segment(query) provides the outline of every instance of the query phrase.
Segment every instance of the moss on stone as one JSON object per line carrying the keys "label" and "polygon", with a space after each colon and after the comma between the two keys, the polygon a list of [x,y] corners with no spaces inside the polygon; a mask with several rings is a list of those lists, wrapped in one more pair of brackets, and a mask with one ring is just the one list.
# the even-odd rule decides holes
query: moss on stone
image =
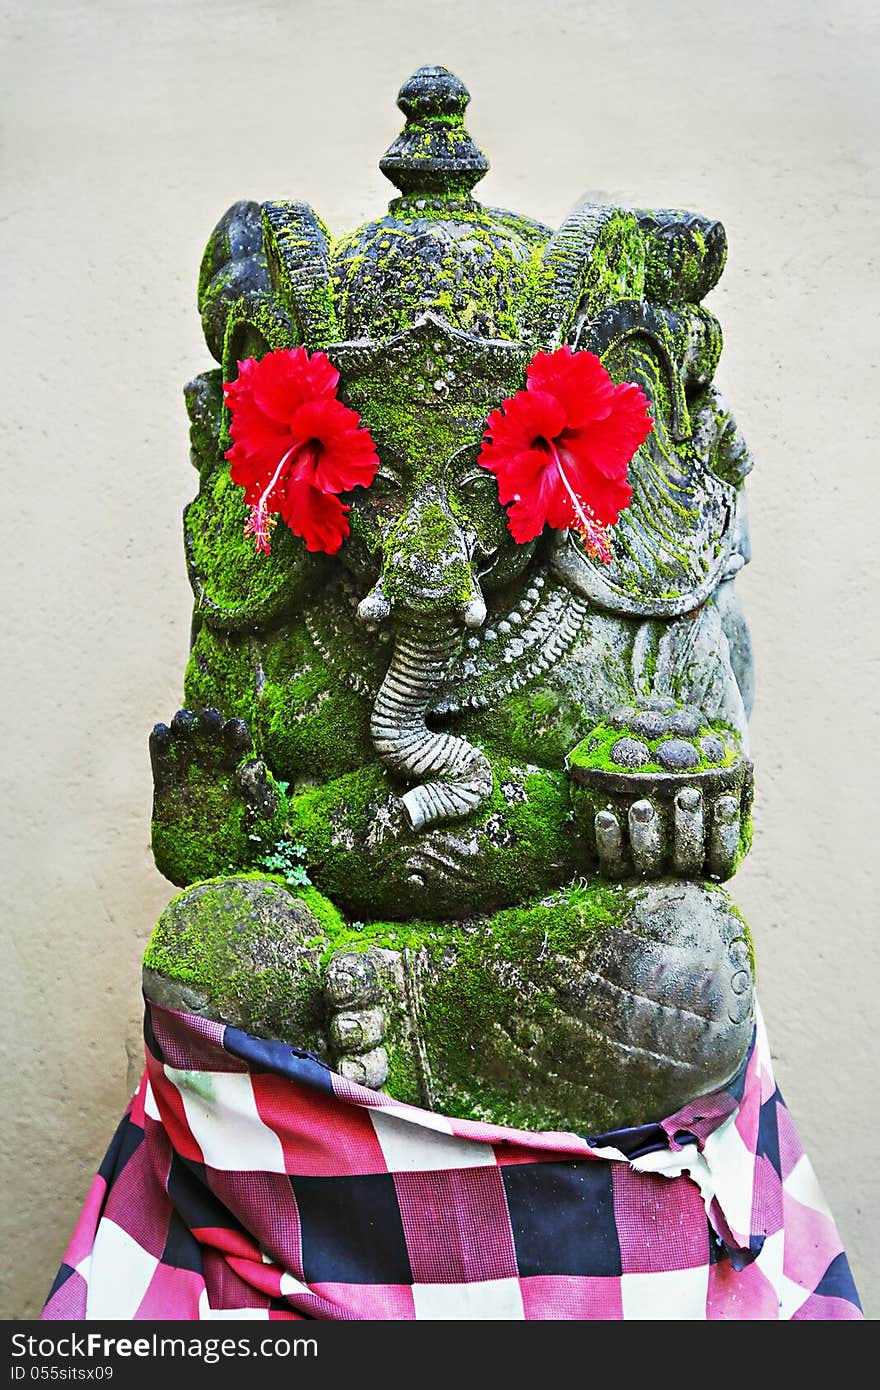
{"label": "moss on stone", "polygon": [[281,523],[274,529],[271,555],[256,552],[252,538],[244,535],[247,512],[243,489],[231,481],[228,464],[222,460],[204,480],[200,492],[184,512],[184,534],[188,571],[196,601],[196,612],[203,611],[215,625],[234,630],[278,617],[292,606],[309,562],[303,541]]}
{"label": "moss on stone", "polygon": [[538,685],[514,694],[473,716],[461,719],[458,725],[466,734],[473,730],[490,746],[502,752],[512,759],[527,759],[544,767],[562,769],[568,752],[582,736],[585,719],[582,705],[568,694],[547,686]]}
{"label": "moss on stone", "polygon": [[371,701],[349,687],[339,673],[330,668],[302,625],[290,625],[283,642],[273,639],[259,644],[260,686],[253,710],[256,734],[270,761],[284,779],[332,780],[374,754],[369,733]]}
{"label": "moss on stone", "polygon": [[728,898],[727,905],[728,912],[741,923],[743,930],[743,937],[745,941],[748,954],[749,963],[753,981],[757,981],[757,966],[755,942],[751,929],[745,917],[738,907]]}
{"label": "moss on stone", "polygon": [[561,1073],[578,1074],[568,1067],[571,1044],[566,1014],[558,1008],[559,957],[586,968],[598,936],[621,923],[628,909],[626,895],[599,885],[568,888],[548,900],[501,912],[464,933],[453,956],[447,956],[424,989],[423,1030],[435,1077],[442,1077],[440,1102],[457,1114],[525,1128],[557,1127],[566,1113],[578,1113],[584,1101],[559,1079],[548,1095],[547,1068],[557,1058]]}
{"label": "moss on stone", "polygon": [[[494,792],[467,823],[466,837],[473,842],[473,852],[464,857],[461,880],[455,874],[433,877],[429,887],[420,887],[412,861],[427,838],[423,832],[408,832],[399,820],[398,787],[377,763],[322,785],[305,789],[291,801],[290,834],[305,845],[311,880],[349,912],[359,917],[377,911],[393,920],[414,915],[456,915],[465,899],[473,911],[481,911],[545,893],[572,875],[583,851],[572,815],[567,777],[561,772],[518,767],[496,759]],[[381,838],[376,831],[383,818],[396,815],[398,823]]]}
{"label": "moss on stone", "polygon": [[290,623],[281,641],[274,632],[264,635],[224,634],[203,623],[196,631],[186,672],[185,697],[190,708],[217,707],[227,716],[244,718],[250,726],[258,747],[278,778],[289,782],[337,777],[373,753],[369,732],[370,700],[352,690],[326,663],[301,623]]}
{"label": "moss on stone", "polygon": [[257,696],[257,681],[255,677],[255,657],[251,640],[246,636],[221,632],[203,621],[197,622],[184,679],[184,700],[189,709],[218,708],[224,716],[242,718],[254,730],[254,708]]}
{"label": "moss on stone", "polygon": [[190,425],[190,460],[203,478],[219,463],[219,439],[221,428],[223,405],[222,372],[219,368],[198,375],[184,386],[184,398]]}
{"label": "moss on stone", "polygon": [[[201,1012],[263,1036],[287,1039],[303,1047],[315,1046],[322,1037],[324,1010],[320,961],[324,945],[323,924],[339,920],[332,907],[313,890],[294,892],[263,875],[251,873],[210,879],[191,886],[171,902],[159,918],[144,954],[144,969],[184,988]],[[155,994],[163,994],[163,985],[152,982],[146,974]]]}
{"label": "moss on stone", "polygon": [[549,229],[525,217],[481,206],[473,200],[405,198],[394,201],[386,217],[364,225],[338,240],[333,250],[333,274],[337,312],[348,338],[367,336],[379,341],[410,327],[421,314],[432,311],[441,314],[457,328],[489,338],[521,339],[539,275],[541,254],[550,234]]}
{"label": "moss on stone", "polygon": [[[613,727],[603,722],[595,727],[587,737],[569,751],[566,761],[569,767],[585,768],[591,771],[605,771],[636,776],[643,774],[657,774],[670,775],[671,770],[655,758],[636,768],[617,762],[612,755],[612,749],[620,739],[633,738],[644,744],[652,753],[656,753],[662,743],[681,736],[668,731],[655,738],[648,738],[639,733],[631,733],[625,728]],[[738,739],[727,738],[724,742],[725,752],[722,759],[714,762],[704,756],[696,743],[694,747],[701,757],[692,767],[678,771],[680,776],[688,776],[696,773],[727,768],[739,762],[742,756]],[[697,737],[714,732],[719,726],[708,723]]]}
{"label": "moss on stone", "polygon": [[313,886],[303,886],[289,891],[299,900],[303,902],[317,922],[323,934],[329,939],[338,939],[348,930],[345,920],[337,907]]}
{"label": "moss on stone", "polygon": [[[253,864],[267,845],[273,845],[283,836],[287,817],[287,797],[270,773],[266,773],[267,789],[275,805],[266,815],[247,803],[237,779],[237,770],[222,765],[223,749],[215,744],[208,746],[195,735],[191,741],[173,740],[165,757],[174,762],[174,776],[165,778],[155,795],[151,833],[152,850],[158,870],[173,883],[183,886],[225,872],[233,872]],[[198,743],[194,750],[188,743]]]}
{"label": "moss on stone", "polygon": [[470,564],[460,544],[456,543],[456,523],[450,512],[437,501],[425,503],[414,517],[409,512],[387,537],[385,544],[387,550],[394,558],[394,563],[384,567],[385,594],[392,603],[425,613],[447,614],[450,608],[459,608],[473,596],[475,586]]}

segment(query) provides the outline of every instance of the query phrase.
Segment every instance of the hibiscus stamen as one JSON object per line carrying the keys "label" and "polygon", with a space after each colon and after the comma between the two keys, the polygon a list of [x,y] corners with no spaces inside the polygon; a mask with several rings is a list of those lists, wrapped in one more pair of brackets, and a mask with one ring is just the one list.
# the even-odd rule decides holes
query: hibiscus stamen
{"label": "hibiscus stamen", "polygon": [[557,468],[560,477],[572,503],[577,517],[585,531],[590,526],[590,522],[584,509],[584,505],[573,489],[562,465],[556,446],[552,440],[547,440],[548,446]]}
{"label": "hibiscus stamen", "polygon": [[269,515],[257,505],[252,505],[249,510],[249,516],[245,524],[244,534],[246,537],[251,535],[255,536],[255,547],[257,552],[267,554],[271,553],[270,537],[276,525],[276,518]]}
{"label": "hibiscus stamen", "polygon": [[256,552],[271,553],[270,537],[276,523],[276,518],[268,516],[268,499],[278,481],[285,465],[300,446],[296,443],[282,457],[270,482],[256,504],[251,505],[250,514],[246,522],[244,532],[245,536],[254,535]]}
{"label": "hibiscus stamen", "polygon": [[562,482],[569,496],[576,514],[574,528],[581,535],[588,555],[605,563],[610,563],[612,556],[607,528],[597,520],[591,508],[577,496],[566,474],[553,441],[547,441]]}

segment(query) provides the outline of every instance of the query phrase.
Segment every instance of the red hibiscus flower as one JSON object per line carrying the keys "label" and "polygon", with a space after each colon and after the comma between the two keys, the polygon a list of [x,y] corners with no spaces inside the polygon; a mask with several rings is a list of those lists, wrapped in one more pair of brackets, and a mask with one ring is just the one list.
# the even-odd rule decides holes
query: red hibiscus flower
{"label": "red hibiscus flower", "polygon": [[478,462],[497,476],[500,502],[509,508],[509,530],[520,544],[538,537],[546,523],[557,529],[572,528],[580,534],[588,554],[606,563],[612,559],[608,531],[631,501],[632,490],[627,481],[627,465],[653,428],[644,393],[634,383],[615,384],[597,356],[565,346],[551,353],[538,352],[527,369],[527,385],[490,414]]}
{"label": "red hibiscus flower", "polygon": [[348,507],[336,494],[372,483],[379,461],[370,432],[360,425],[360,416],[335,397],[339,374],[324,353],[309,354],[301,347],[270,352],[259,360],[250,358],[240,362],[237,380],[224,384],[225,400],[231,412],[230,434],[234,442],[226,454],[233,483],[243,486],[250,511],[244,534],[254,536],[257,551],[270,552],[270,536],[278,513],[295,534],[304,538],[307,550],[336,553],[349,532]]}

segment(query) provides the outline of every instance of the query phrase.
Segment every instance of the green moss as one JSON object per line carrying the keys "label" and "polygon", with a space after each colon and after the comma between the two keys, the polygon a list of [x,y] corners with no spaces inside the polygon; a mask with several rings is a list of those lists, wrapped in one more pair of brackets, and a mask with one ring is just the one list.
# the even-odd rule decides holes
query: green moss
{"label": "green moss", "polygon": [[576,210],[549,242],[539,264],[537,280],[532,289],[531,311],[535,336],[544,341],[565,341],[577,315],[584,315],[588,321],[595,318],[614,302],[642,297],[645,280],[645,249],[644,238],[633,215],[625,210],[585,207]]}
{"label": "green moss", "polygon": [[475,716],[461,721],[460,727],[466,733],[473,728],[488,745],[513,759],[522,758],[549,768],[562,768],[568,752],[581,736],[586,721],[582,705],[568,695],[552,688],[539,686],[510,696]]}
{"label": "green moss", "polygon": [[185,698],[190,708],[214,706],[227,715],[246,719],[258,747],[277,776],[291,783],[305,778],[331,780],[373,754],[369,732],[370,700],[354,692],[326,663],[301,624],[289,624],[281,641],[277,635],[225,635],[204,624],[195,633],[185,680]]}
{"label": "green moss", "polygon": [[313,886],[303,886],[292,890],[293,894],[306,905],[318,923],[323,933],[329,938],[339,938],[349,930],[344,919],[336,906]]}
{"label": "green moss", "polygon": [[[330,905],[312,890],[294,893],[260,874],[241,874],[234,876],[209,879],[190,888],[173,900],[160,916],[144,954],[144,967],[203,995],[216,1016],[234,1019],[260,1036],[295,1038],[300,1046],[315,1046],[321,1035],[323,1019],[320,956],[323,939],[319,931],[324,922],[340,920]],[[299,898],[310,912],[297,915],[291,900]],[[243,885],[256,882],[261,889],[256,901]],[[313,926],[319,936],[309,945]]]}
{"label": "green moss", "polygon": [[333,954],[342,951],[368,952],[372,947],[398,951],[416,951],[428,945],[442,943],[456,939],[460,930],[459,923],[413,920],[401,922],[384,920],[349,922],[338,913],[336,923],[326,926],[328,942],[323,961],[328,961]]}
{"label": "green moss", "polygon": [[190,425],[190,460],[203,478],[219,463],[219,444],[223,407],[222,372],[220,368],[200,374],[184,386],[184,397]]}
{"label": "green moss", "polygon": [[232,869],[247,864],[254,856],[240,809],[230,809],[228,799],[205,778],[203,782],[194,778],[186,791],[197,798],[199,804],[195,808],[189,798],[174,798],[176,805],[165,810],[166,819],[153,819],[151,827],[151,847],[157,868],[170,881],[179,885],[190,884],[216,873],[225,867]]}
{"label": "green moss", "polygon": [[[304,340],[301,329],[277,296],[266,294],[248,294],[239,299],[230,307],[225,330],[222,361],[223,378],[226,383],[237,378],[239,361],[252,357],[259,359],[269,351],[296,347]],[[227,450],[232,442],[228,432],[230,416],[228,408],[224,406],[220,440],[221,451]]]}
{"label": "green moss", "polygon": [[260,646],[260,691],[253,710],[258,739],[273,767],[289,781],[301,778],[331,780],[374,754],[369,729],[371,701],[365,696],[355,692],[328,666],[302,626],[288,628],[284,641],[270,640]]}
{"label": "green moss", "polygon": [[246,803],[236,777],[236,770],[222,766],[222,749],[214,745],[205,746],[198,733],[188,740],[173,740],[166,757],[174,767],[174,776],[164,778],[155,796],[150,840],[157,868],[167,879],[181,886],[252,865],[267,846],[272,845],[283,835],[287,812],[287,800],[283,790],[267,772],[268,789],[274,793],[274,809],[264,815]]}
{"label": "green moss", "polygon": [[376,889],[381,893],[381,886],[374,883],[374,868],[369,855],[353,852],[358,844],[364,845],[369,827],[369,810],[388,801],[392,787],[383,769],[375,764],[300,792],[292,801],[290,811],[290,834],[305,844],[307,861],[313,881],[334,900],[358,910],[370,902]]}
{"label": "green moss", "polygon": [[257,694],[253,645],[248,638],[236,635],[225,635],[204,622],[197,625],[184,678],[184,695],[186,706],[191,709],[217,708],[227,717],[243,718],[254,729],[254,711]]}
{"label": "green moss", "polygon": [[394,556],[394,564],[387,564],[383,571],[386,595],[391,602],[427,614],[431,613],[446,614],[451,607],[460,607],[474,595],[474,582],[471,567],[459,541],[454,517],[438,502],[428,502],[414,515],[409,511],[385,541],[388,552]]}
{"label": "green moss", "polygon": [[727,899],[726,906],[729,913],[741,923],[743,930],[743,937],[746,945],[753,982],[757,980],[757,972],[756,953],[754,939],[749,925],[742,913],[733,902]]}
{"label": "green moss", "polygon": [[395,1099],[406,1104],[423,1105],[426,1099],[423,1093],[421,1077],[414,1050],[409,1047],[397,1047],[390,1050],[388,1060],[388,1073],[383,1090]]}
{"label": "green moss", "polygon": [[750,802],[741,820],[739,842],[730,877],[736,873],[751,849],[753,840],[753,819]]}
{"label": "green moss", "polygon": [[268,202],[262,207],[262,231],[273,287],[296,321],[299,339],[313,345],[337,340],[339,335],[329,269],[331,239],[328,229],[312,208],[300,203]]}
{"label": "green moss", "polygon": [[[220,896],[204,895],[201,909],[181,931],[179,923],[178,910],[181,904],[191,900],[193,885],[189,885],[173,898],[160,916],[147,945],[143,959],[144,966],[172,979],[213,990],[223,984],[223,971],[218,967],[217,956],[228,951],[229,943],[228,909]],[[215,875],[198,882],[199,889],[221,884],[228,890],[230,883],[229,875]],[[235,875],[235,881],[267,883],[266,876],[259,872],[242,872]],[[279,899],[288,892],[278,883],[277,892]]]}
{"label": "green moss", "polygon": [[413,860],[425,842],[424,833],[408,831],[400,822],[383,836],[376,833],[383,816],[393,815],[398,788],[379,765],[373,764],[328,783],[302,791],[292,802],[289,834],[307,846],[306,860],[313,883],[356,917],[378,912],[393,920],[414,915],[456,915],[464,897],[474,912],[543,894],[571,875],[583,852],[573,820],[567,778],[560,772],[521,769],[496,759],[494,792],[468,821],[468,834],[476,847],[458,872],[431,878],[431,886],[422,892],[414,875]]}
{"label": "green moss", "polygon": [[[453,198],[405,198],[394,201],[387,217],[367,224],[338,240],[332,253],[336,307],[347,337],[369,336],[376,340],[390,337],[412,325],[423,312],[441,313],[455,327],[487,337],[521,340],[539,276],[540,258],[550,230],[529,219],[482,206],[470,199]],[[416,253],[420,242],[425,254]]]}
{"label": "green moss", "polygon": [[231,481],[228,464],[222,460],[204,480],[198,495],[184,512],[184,536],[188,571],[196,601],[196,611],[206,614],[215,625],[233,630],[267,621],[286,612],[295,600],[309,562],[303,541],[282,524],[274,529],[271,554],[256,553],[252,537],[244,536],[247,513],[243,489]]}
{"label": "green moss", "polygon": [[[628,737],[639,740],[654,754],[662,743],[679,736],[667,732],[656,738],[646,738],[643,734],[631,733],[625,728],[615,728],[602,722],[594,728],[587,737],[569,751],[567,758],[568,766],[630,775],[653,774],[669,775],[670,770],[655,758],[636,769],[616,761],[612,755],[612,748],[620,740]],[[731,767],[740,761],[742,756],[738,738],[724,738],[725,750],[723,758],[716,762],[707,758],[701,753],[699,761],[679,775],[686,775]],[[717,731],[719,726],[707,722],[698,737]],[[696,742],[693,746],[700,752]]]}
{"label": "green moss", "polygon": [[454,957],[446,957],[424,990],[424,1030],[428,1052],[435,1064],[435,1076],[443,1077],[443,1105],[458,1114],[526,1128],[558,1126],[565,1112],[577,1113],[583,1102],[562,1082],[549,1097],[546,1066],[538,1064],[530,1081],[528,1056],[537,1048],[536,1058],[557,1059],[561,1074],[578,1075],[579,1067],[567,1068],[572,1042],[564,1012],[557,1007],[560,955],[575,963],[573,968],[587,968],[598,938],[624,920],[628,906],[626,895],[600,886],[566,889],[551,900],[502,912],[464,933]]}
{"label": "green moss", "polygon": [[[544,1054],[558,1031],[560,1048],[572,1048],[557,1002],[560,955],[583,967],[604,931],[619,926],[630,910],[626,895],[598,885],[568,887],[544,900],[500,912],[479,922],[375,921],[345,925],[328,932],[322,963],[339,951],[367,952],[376,947],[420,957],[420,1030],[432,1067],[436,1103],[449,1113],[526,1128],[557,1127],[566,1103],[566,1094],[547,1096],[546,1071],[542,1068],[533,1085],[524,1080],[520,1053],[534,1041]],[[422,1079],[405,1006],[391,991],[386,999],[389,1074],[385,1089],[398,1100],[423,1103]]]}

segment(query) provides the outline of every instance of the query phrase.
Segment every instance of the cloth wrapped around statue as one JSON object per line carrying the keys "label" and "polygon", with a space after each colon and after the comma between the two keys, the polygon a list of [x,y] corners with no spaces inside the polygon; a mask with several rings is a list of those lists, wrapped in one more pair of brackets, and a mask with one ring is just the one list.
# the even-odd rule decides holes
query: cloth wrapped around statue
{"label": "cloth wrapped around statue", "polygon": [[839,1236],[774,1079],[761,1019],[746,1062],[732,1085],[656,1124],[588,1138],[560,1132],[529,1132],[444,1117],[349,1083],[311,1055],[199,1017],[147,1005],[147,1069],[91,1190],[41,1318],[45,1319],[185,1320],[237,1318],[359,1320],[861,1319],[861,1309]]}

